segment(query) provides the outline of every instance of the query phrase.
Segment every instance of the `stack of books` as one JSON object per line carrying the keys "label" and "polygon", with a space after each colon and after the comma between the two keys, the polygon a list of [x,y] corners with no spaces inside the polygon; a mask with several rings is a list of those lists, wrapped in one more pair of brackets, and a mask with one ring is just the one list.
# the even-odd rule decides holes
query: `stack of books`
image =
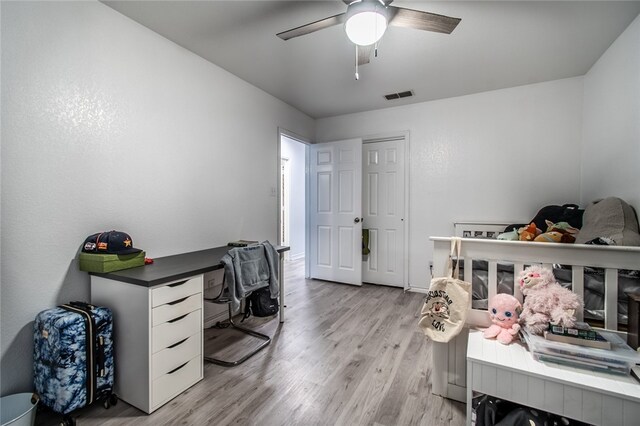
{"label": "stack of books", "polygon": [[574,328],[569,328],[559,325],[551,323],[547,331],[544,332],[544,338],[549,341],[559,342],[595,348],[611,350],[611,343],[599,333],[591,328],[587,323],[581,322],[577,322]]}

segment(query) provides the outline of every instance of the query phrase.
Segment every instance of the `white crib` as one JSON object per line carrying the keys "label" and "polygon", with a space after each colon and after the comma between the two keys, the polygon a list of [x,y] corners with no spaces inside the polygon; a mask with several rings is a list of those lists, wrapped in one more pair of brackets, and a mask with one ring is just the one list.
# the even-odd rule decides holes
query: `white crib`
{"label": "white crib", "polygon": [[[582,297],[584,293],[584,267],[591,267],[605,268],[604,329],[618,331],[618,311],[617,307],[618,289],[618,269],[640,269],[640,248],[573,244],[542,243],[463,238],[461,256],[464,260],[464,280],[472,282],[472,263],[474,259],[488,261],[488,293],[490,298],[497,293],[497,262],[514,263],[514,276],[524,269],[525,265],[540,264],[551,268],[553,264],[571,265],[572,269],[572,290]],[[466,328],[453,340],[446,344],[433,343],[433,365],[432,376],[433,394],[464,402],[467,398],[466,389],[467,372],[466,367],[467,341],[470,327],[486,327],[491,324],[486,310],[473,309],[469,306]],[[450,250],[451,237],[430,237],[434,244],[432,273],[434,277],[445,275],[447,262]],[[514,296],[522,301],[519,286],[514,283]],[[583,320],[583,313],[578,311],[577,316],[579,320]]]}

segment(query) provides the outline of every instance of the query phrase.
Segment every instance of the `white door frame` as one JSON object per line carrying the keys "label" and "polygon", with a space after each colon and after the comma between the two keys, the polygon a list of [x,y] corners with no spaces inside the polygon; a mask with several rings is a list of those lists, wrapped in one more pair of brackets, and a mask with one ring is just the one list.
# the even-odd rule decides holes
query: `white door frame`
{"label": "white door frame", "polygon": [[[404,138],[405,146],[404,158],[405,162],[404,211],[405,224],[404,229],[404,266],[405,270],[403,287],[405,291],[409,290],[411,286],[409,279],[409,265],[410,229],[410,177],[410,169],[411,165],[410,160],[410,130],[380,133],[362,136],[363,143],[382,141],[392,139]],[[309,152],[307,149],[306,156],[306,171],[307,179],[305,212],[306,210],[306,223],[309,224]],[[309,228],[307,225],[306,230],[306,245],[305,252],[309,254]],[[306,261],[305,268],[305,277],[310,278],[309,264]]]}
{"label": "white door frame", "polygon": [[[291,166],[290,159],[282,156],[281,161],[281,179],[284,179],[284,182],[281,181],[279,189],[284,192],[279,199],[281,218],[279,222],[281,225],[280,239],[282,240],[282,245],[290,244],[290,225],[291,203],[290,197],[291,185]],[[290,250],[284,253],[285,259],[289,259]],[[283,211],[285,214],[284,223],[281,224]]]}
{"label": "white door frame", "polygon": [[[308,145],[313,143],[307,138],[281,127],[278,127],[277,132],[277,155],[276,160],[277,182],[277,200],[276,205],[277,215],[276,232],[278,245],[282,245],[280,227],[282,219],[281,214],[282,193],[281,164],[281,139],[283,135],[305,145],[305,176],[308,172]],[[308,198],[307,194],[309,189],[307,183],[305,187],[305,219],[308,224]],[[308,254],[308,239],[309,237],[308,226],[305,226],[305,250]],[[307,263],[305,259],[305,268],[307,268],[308,261]],[[308,278],[308,269],[306,269],[307,276]]]}

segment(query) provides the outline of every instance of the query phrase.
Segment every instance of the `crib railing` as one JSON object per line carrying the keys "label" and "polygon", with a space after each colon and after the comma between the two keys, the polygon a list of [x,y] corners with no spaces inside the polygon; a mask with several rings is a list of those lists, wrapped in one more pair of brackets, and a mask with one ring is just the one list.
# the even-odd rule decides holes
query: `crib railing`
{"label": "crib railing", "polygon": [[[640,269],[640,247],[625,247],[567,244],[520,242],[468,238],[462,240],[461,253],[464,263],[464,280],[472,282],[473,260],[488,260],[488,292],[489,298],[497,293],[498,262],[513,263],[515,278],[526,265],[539,264],[550,267],[554,264],[570,265],[572,269],[572,290],[581,296],[584,296],[584,267],[595,267],[605,269],[604,309],[605,329],[618,330],[617,300],[618,296],[618,269]],[[432,390],[434,394],[464,402],[466,398],[466,357],[468,329],[466,329],[448,343],[433,343]],[[447,262],[450,250],[451,237],[430,237],[434,244],[432,276],[443,276],[446,272]],[[486,310],[474,309],[470,304],[467,320],[468,327],[491,325]],[[522,295],[514,279],[514,296],[522,300]],[[576,314],[582,320],[583,311]]]}
{"label": "crib railing", "polygon": [[[539,264],[551,268],[554,263],[572,267],[572,290],[583,298],[584,294],[584,267],[604,268],[605,272],[604,289],[604,329],[618,330],[618,269],[640,269],[640,247],[603,246],[593,245],[543,243],[466,238],[462,240],[461,256],[464,260],[464,279],[471,283],[473,260],[486,260],[488,264],[488,294],[490,299],[497,291],[497,266],[499,262],[513,263],[515,277],[524,269],[525,265]],[[450,248],[451,237],[430,237],[434,244],[433,261],[433,276],[441,276],[445,274]],[[470,305],[466,324],[472,326],[489,326],[490,321],[486,310],[474,309]],[[522,301],[522,294],[514,278],[514,296]],[[583,319],[583,312],[576,312],[579,321]]]}

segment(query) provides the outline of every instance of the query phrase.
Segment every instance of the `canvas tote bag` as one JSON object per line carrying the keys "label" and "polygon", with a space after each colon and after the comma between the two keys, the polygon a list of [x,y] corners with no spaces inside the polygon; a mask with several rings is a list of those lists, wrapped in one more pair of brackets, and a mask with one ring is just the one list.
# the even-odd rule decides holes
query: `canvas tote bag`
{"label": "canvas tote bag", "polygon": [[[461,239],[452,237],[450,254],[447,264],[447,276],[434,278],[431,280],[430,287],[421,311],[419,326],[427,337],[436,342],[448,342],[460,332],[465,323],[471,296],[471,284],[459,279],[459,263],[461,247]],[[452,265],[454,252],[457,256],[456,268],[454,273]]]}

